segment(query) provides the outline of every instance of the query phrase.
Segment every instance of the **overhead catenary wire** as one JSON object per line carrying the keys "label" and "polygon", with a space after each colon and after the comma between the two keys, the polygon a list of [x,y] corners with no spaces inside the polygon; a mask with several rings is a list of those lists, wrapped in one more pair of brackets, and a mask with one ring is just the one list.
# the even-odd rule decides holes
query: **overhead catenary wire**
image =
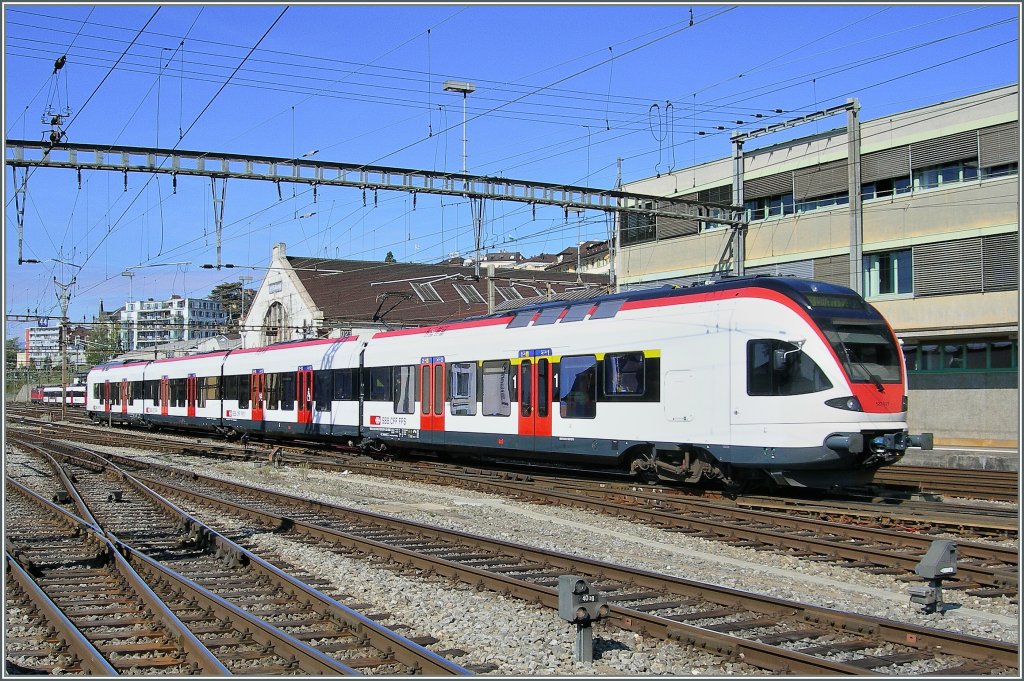
{"label": "overhead catenary wire", "polygon": [[[588,147],[589,149],[589,145],[588,143]],[[589,133],[589,129],[588,132]],[[589,134],[587,135],[589,136]]]}

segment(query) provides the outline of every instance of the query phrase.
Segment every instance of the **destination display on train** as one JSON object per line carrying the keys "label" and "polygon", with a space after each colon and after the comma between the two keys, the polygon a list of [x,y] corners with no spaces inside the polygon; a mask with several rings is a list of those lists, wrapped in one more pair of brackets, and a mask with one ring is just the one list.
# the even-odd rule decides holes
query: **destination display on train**
{"label": "destination display on train", "polygon": [[804,293],[808,302],[812,307],[848,309],[864,309],[864,304],[862,300],[856,296],[834,295],[811,293]]}

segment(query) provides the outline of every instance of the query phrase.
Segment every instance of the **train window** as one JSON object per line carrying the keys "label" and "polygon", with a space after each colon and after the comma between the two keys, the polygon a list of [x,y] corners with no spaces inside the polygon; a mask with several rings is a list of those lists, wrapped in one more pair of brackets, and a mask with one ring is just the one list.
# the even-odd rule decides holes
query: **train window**
{"label": "train window", "polygon": [[220,381],[218,376],[210,376],[205,378],[205,400],[217,400],[222,399],[219,392],[220,386]]}
{"label": "train window", "polygon": [[747,394],[753,396],[786,396],[813,393],[829,389],[833,386],[817,364],[796,345],[789,342],[771,339],[749,341],[747,345],[748,370],[747,385]]}
{"label": "train window", "polygon": [[440,416],[443,412],[444,396],[444,364],[434,364],[433,391],[433,413]]}
{"label": "train window", "polygon": [[394,410],[396,414],[413,414],[416,410],[416,380],[419,365],[397,366],[394,376],[395,383],[394,388]]}
{"label": "train window", "polygon": [[590,355],[563,357],[560,363],[559,386],[560,396],[560,417],[565,418],[594,418],[596,414],[596,381],[597,364],[595,356]]}
{"label": "train window", "polygon": [[549,379],[550,363],[548,359],[539,359],[537,367],[538,371],[537,382],[537,395],[538,417],[547,417],[549,414],[551,400],[549,390],[550,383]]}
{"label": "train window", "polygon": [[100,401],[100,385],[101,384],[97,383],[93,385],[93,399]]}
{"label": "train window", "polygon": [[238,401],[238,407],[241,409],[248,408],[250,404],[251,382],[251,375],[245,374],[236,376],[237,381],[236,388],[236,393]]}
{"label": "train window", "polygon": [[296,376],[292,373],[282,373],[280,376],[280,406],[281,410],[289,411],[294,409],[296,394]]}
{"label": "train window", "polygon": [[266,373],[264,376],[265,408],[269,410],[276,410],[280,408],[280,374],[276,373]]}
{"label": "train window", "polygon": [[185,405],[185,379],[170,379],[170,395],[169,406],[180,407]]}
{"label": "train window", "polygon": [[196,380],[195,387],[196,393],[195,398],[196,406],[201,408],[206,406],[206,377],[198,377]]}
{"label": "train window", "polygon": [[520,366],[520,415],[524,417],[529,417],[532,413],[533,393],[532,370],[532,360],[524,360]]}
{"label": "train window", "polygon": [[353,370],[347,369],[335,369],[333,372],[333,400],[340,401],[353,400],[355,396],[353,388]]}
{"label": "train window", "polygon": [[144,390],[145,383],[142,381],[133,381],[132,384],[133,398],[141,400],[145,399],[145,395]]}
{"label": "train window", "polygon": [[614,317],[625,302],[622,298],[617,300],[611,300],[600,303],[597,308],[591,316],[591,319],[602,319]]}
{"label": "train window", "polygon": [[451,399],[450,412],[454,415],[475,415],[477,410],[477,397],[476,393],[477,385],[477,366],[475,362],[449,364],[449,383]]}
{"label": "train window", "polygon": [[368,370],[369,376],[369,400],[374,401],[391,401],[392,398],[391,393],[392,382],[391,373],[391,367],[373,367]]}
{"label": "train window", "polygon": [[899,350],[888,326],[883,323],[860,323],[842,320],[825,320],[820,324],[849,378],[855,383],[889,383],[901,381],[899,355]]}
{"label": "train window", "polygon": [[331,404],[333,392],[333,372],[330,370],[315,370],[313,378],[313,393],[316,411],[329,411],[331,408]]}
{"label": "train window", "polygon": [[146,398],[152,401],[155,406],[159,406],[160,402],[159,395],[159,381],[151,380],[145,381],[146,391]]}
{"label": "train window", "polygon": [[555,307],[542,310],[534,326],[546,325],[555,323],[566,309],[565,307]]}
{"label": "train window", "polygon": [[135,395],[135,381],[129,381],[126,386],[126,393],[127,403],[130,405],[134,405]]}
{"label": "train window", "polygon": [[420,383],[421,401],[421,414],[429,414],[430,408],[430,366],[425,364],[426,365],[421,365],[421,379]]}
{"label": "train window", "polygon": [[562,319],[560,324],[582,321],[594,306],[592,302],[590,302],[571,305],[566,314]]}
{"label": "train window", "polygon": [[485,361],[482,366],[482,412],[484,416],[511,416],[511,395],[510,362],[498,360],[499,361]]}
{"label": "train window", "polygon": [[642,352],[606,354],[604,361],[604,394],[609,395],[642,395],[644,391],[644,356]]}

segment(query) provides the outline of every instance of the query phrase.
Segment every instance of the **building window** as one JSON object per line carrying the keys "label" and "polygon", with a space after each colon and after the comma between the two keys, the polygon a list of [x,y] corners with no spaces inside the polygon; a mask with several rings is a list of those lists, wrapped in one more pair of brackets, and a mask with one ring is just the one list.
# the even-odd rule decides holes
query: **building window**
{"label": "building window", "polygon": [[966,341],[936,342],[916,344],[905,344],[903,350],[908,374],[913,373],[947,373],[993,371],[1017,371],[1017,341],[991,341],[970,339]]}
{"label": "building window", "polygon": [[838,192],[831,194],[807,199],[796,204],[796,210],[799,212],[805,212],[842,205],[849,204],[849,197],[848,192]]}
{"label": "building window", "polygon": [[978,179],[978,164],[977,159],[966,160],[925,167],[913,171],[913,185],[915,190],[941,187],[948,184]]}
{"label": "building window", "polygon": [[865,298],[876,296],[898,294],[907,294],[913,292],[912,278],[912,253],[910,248],[902,250],[865,255],[863,259],[863,289]]}
{"label": "building window", "polygon": [[470,304],[477,303],[484,303],[485,301],[481,293],[471,284],[453,284],[456,291],[465,302]]}
{"label": "building window", "polygon": [[787,194],[777,195],[749,200],[744,202],[744,206],[747,214],[747,219],[751,221],[764,219],[768,217],[794,214],[795,208],[793,194],[788,192]]}
{"label": "building window", "polygon": [[514,288],[510,286],[506,287],[502,286],[495,286],[495,289],[500,296],[506,301],[517,300],[522,299],[523,296]]}
{"label": "building window", "polygon": [[889,178],[862,184],[862,200],[868,200],[878,198],[886,198],[901,194],[910,193],[912,188],[912,182],[909,176]]}
{"label": "building window", "polygon": [[269,307],[264,317],[263,324],[263,344],[268,345],[285,339],[285,326],[287,318],[284,307],[280,302],[274,302]]}
{"label": "building window", "polygon": [[982,178],[994,178],[1014,175],[1018,174],[1018,165],[1017,161],[1012,163],[1001,164],[988,167],[982,169]]}
{"label": "building window", "polygon": [[442,302],[442,298],[433,287],[431,283],[426,283],[410,282],[410,285],[422,302]]}
{"label": "building window", "polygon": [[[628,245],[646,242],[655,240],[656,234],[656,219],[652,214],[630,212],[623,215],[621,223],[621,245]],[[653,204],[649,203],[640,207],[653,209]]]}

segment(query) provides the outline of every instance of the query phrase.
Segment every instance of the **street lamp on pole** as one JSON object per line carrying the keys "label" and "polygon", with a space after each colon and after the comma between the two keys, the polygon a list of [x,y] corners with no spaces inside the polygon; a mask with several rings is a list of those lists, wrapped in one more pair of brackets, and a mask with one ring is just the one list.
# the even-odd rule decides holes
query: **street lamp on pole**
{"label": "street lamp on pole", "polygon": [[[445,91],[463,94],[463,112],[462,135],[463,148],[462,161],[462,175],[468,175],[467,156],[466,110],[467,95],[475,91],[475,83],[451,80],[445,80],[442,87]],[[470,206],[474,227],[475,254],[474,261],[474,275],[479,281],[480,273],[480,244],[482,225],[483,199],[477,201],[469,197]],[[468,190],[468,180],[464,180],[465,185]]]}

